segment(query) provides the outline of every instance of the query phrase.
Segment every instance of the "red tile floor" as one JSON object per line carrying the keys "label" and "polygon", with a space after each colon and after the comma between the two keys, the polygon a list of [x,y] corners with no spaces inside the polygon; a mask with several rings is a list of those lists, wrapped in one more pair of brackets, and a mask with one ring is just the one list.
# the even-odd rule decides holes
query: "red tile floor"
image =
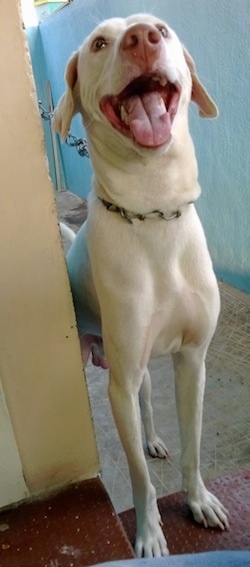
{"label": "red tile floor", "polygon": [[[107,561],[134,558],[133,545],[135,533],[135,521],[134,510],[126,511],[117,516],[101,481],[99,477],[70,487],[66,490],[45,500],[38,500],[0,513],[0,567],[83,567]],[[219,530],[201,528],[194,522],[181,493],[177,493],[159,499],[159,506],[170,551],[173,555],[177,554],[219,550],[250,550],[250,513],[249,488],[250,472],[244,469],[208,483],[208,487],[228,506],[230,515],[230,530],[223,532]]]}

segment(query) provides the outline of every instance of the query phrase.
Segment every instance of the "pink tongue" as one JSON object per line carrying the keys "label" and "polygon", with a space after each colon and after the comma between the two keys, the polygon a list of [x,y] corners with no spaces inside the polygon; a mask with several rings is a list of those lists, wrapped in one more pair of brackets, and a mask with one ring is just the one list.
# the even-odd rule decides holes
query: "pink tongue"
{"label": "pink tongue", "polygon": [[163,101],[160,95],[157,91],[149,92],[140,96],[133,96],[125,101],[123,103],[128,115],[128,121],[130,129],[136,141],[141,145],[153,147],[156,147],[165,143],[169,140],[171,132],[171,125],[170,116],[166,109]]}

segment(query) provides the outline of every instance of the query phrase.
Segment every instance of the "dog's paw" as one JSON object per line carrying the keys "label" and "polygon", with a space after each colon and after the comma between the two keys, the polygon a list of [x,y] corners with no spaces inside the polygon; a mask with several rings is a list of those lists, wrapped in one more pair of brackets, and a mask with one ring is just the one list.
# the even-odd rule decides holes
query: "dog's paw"
{"label": "dog's paw", "polygon": [[147,448],[148,452],[151,457],[164,459],[169,457],[169,453],[167,448],[164,443],[158,436],[154,436],[153,438],[147,440],[146,445],[147,443]]}
{"label": "dog's paw", "polygon": [[164,557],[169,555],[167,544],[165,537],[159,523],[157,519],[154,524],[153,519],[151,517],[151,521],[144,525],[142,531],[136,535],[135,550],[136,556],[139,558],[146,557],[144,558],[155,557]]}
{"label": "dog's paw", "polygon": [[229,529],[228,512],[227,510],[217,498],[210,492],[204,487],[200,488],[196,497],[188,498],[188,503],[192,511],[194,518],[197,522],[202,524],[206,527],[216,527],[222,529]]}
{"label": "dog's paw", "polygon": [[135,553],[138,558],[161,557],[167,556],[169,553],[166,540],[162,528],[162,521],[157,504],[155,488],[150,484],[145,495],[134,493],[134,501],[136,510],[137,528],[135,546]]}

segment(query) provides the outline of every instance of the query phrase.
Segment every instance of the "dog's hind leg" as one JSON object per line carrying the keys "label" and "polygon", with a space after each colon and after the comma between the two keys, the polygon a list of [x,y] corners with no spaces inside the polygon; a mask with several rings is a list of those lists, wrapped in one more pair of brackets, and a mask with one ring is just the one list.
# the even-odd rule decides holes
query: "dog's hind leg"
{"label": "dog's hind leg", "polygon": [[198,523],[202,523],[206,527],[219,527],[222,529],[228,528],[227,511],[217,498],[206,489],[200,474],[200,444],[202,424],[203,401],[205,382],[205,357],[207,348],[190,348],[186,347],[182,352],[173,355],[173,360],[175,369],[176,385],[176,397],[179,421],[182,451],[181,463],[182,467],[183,485],[183,489],[186,494],[187,501],[193,513],[194,518]]}
{"label": "dog's hind leg", "polygon": [[152,457],[165,458],[169,456],[168,450],[165,445],[163,441],[158,437],[155,430],[153,416],[153,412],[151,396],[152,391],[150,374],[148,369],[146,368],[143,378],[139,393],[139,399],[141,411],[141,415],[144,428],[145,432],[146,441],[146,445],[149,453]]}

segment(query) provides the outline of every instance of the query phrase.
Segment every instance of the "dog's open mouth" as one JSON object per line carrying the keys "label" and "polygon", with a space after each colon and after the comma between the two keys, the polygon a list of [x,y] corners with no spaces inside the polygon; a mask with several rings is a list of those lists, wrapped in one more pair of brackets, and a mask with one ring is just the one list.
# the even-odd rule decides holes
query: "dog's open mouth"
{"label": "dog's open mouth", "polygon": [[123,134],[127,136],[132,136],[138,144],[148,147],[158,147],[168,142],[171,137],[171,128],[173,120],[177,111],[180,94],[180,86],[168,81],[166,77],[156,73],[143,75],[131,81],[120,94],[116,95],[106,96],[101,100],[100,107],[105,116],[113,126]]}

